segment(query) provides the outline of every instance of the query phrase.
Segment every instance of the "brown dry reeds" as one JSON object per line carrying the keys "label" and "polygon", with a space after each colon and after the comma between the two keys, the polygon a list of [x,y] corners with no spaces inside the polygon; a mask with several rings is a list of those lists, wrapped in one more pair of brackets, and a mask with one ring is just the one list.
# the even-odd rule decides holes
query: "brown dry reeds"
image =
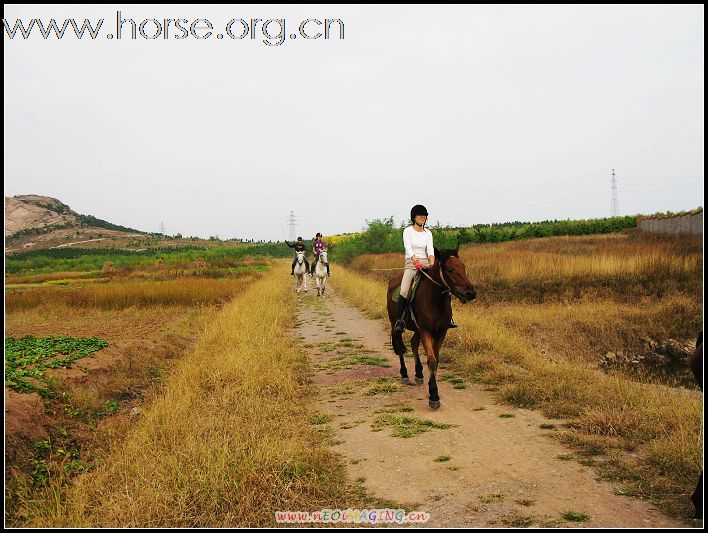
{"label": "brown dry reeds", "polygon": [[5,295],[6,311],[11,312],[43,305],[60,305],[72,307],[93,307],[103,309],[117,309],[135,306],[168,305],[191,305],[212,304],[228,300],[241,291],[250,283],[260,276],[256,273],[245,273],[238,278],[222,279],[196,278],[192,277],[162,281],[152,281],[141,283],[114,283],[86,286],[78,288],[48,287],[41,287],[30,290],[9,293]]}
{"label": "brown dry reeds", "polygon": [[[693,295],[701,294],[703,259],[700,239],[689,237],[671,237],[629,233],[586,237],[557,237],[492,244],[462,246],[460,257],[466,264],[468,276],[477,288],[481,302],[529,302],[542,303],[550,301],[612,299],[620,301],[635,301],[648,297],[660,298],[677,291]],[[368,254],[356,258],[350,266],[357,271],[383,281],[391,276],[402,266],[403,258],[398,254]]]}

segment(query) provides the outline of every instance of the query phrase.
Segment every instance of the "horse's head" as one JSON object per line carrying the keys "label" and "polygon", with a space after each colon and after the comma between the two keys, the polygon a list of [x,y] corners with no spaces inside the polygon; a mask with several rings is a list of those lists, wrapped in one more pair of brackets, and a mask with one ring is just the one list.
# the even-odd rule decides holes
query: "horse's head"
{"label": "horse's head", "polygon": [[458,298],[463,304],[476,298],[476,290],[467,276],[464,263],[459,258],[459,242],[455,249],[439,251],[436,247],[435,252],[436,263],[441,279],[446,286],[448,286],[452,294]]}
{"label": "horse's head", "polygon": [[297,256],[297,263],[299,264],[303,264],[305,252],[301,251],[297,251],[299,252],[296,252]]}
{"label": "horse's head", "polygon": [[324,251],[320,252],[319,257],[321,262],[326,265],[328,264],[327,251],[328,250],[322,250]]}

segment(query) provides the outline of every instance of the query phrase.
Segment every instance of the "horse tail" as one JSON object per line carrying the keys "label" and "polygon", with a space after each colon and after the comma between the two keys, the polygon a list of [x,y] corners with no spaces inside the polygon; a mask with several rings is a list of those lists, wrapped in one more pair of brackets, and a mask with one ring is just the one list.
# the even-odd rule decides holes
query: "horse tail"
{"label": "horse tail", "polygon": [[403,341],[403,333],[392,333],[391,338],[392,346],[394,351],[396,355],[402,356],[408,351]]}

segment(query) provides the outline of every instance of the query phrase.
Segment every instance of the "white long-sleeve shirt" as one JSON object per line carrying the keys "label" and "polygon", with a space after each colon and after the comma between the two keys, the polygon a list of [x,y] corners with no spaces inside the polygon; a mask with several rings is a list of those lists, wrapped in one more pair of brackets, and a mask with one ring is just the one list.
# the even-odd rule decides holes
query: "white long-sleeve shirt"
{"label": "white long-sleeve shirt", "polygon": [[405,258],[408,259],[414,255],[418,258],[427,258],[430,256],[434,256],[434,248],[432,232],[426,228],[423,232],[416,231],[412,225],[403,230],[403,237],[405,252]]}

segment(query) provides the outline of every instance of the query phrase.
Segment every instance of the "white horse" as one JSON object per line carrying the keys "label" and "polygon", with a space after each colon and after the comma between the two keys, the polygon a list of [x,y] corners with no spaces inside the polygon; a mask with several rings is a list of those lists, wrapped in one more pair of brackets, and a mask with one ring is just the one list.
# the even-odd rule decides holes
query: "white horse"
{"label": "white horse", "polygon": [[296,263],[294,269],[294,275],[296,279],[296,291],[298,294],[301,290],[308,291],[307,286],[307,270],[304,259],[305,252],[303,251],[296,252],[297,256]]}
{"label": "white horse", "polygon": [[319,254],[319,258],[316,265],[315,270],[314,276],[316,280],[317,286],[317,290],[318,296],[324,295],[327,277],[327,269],[328,261],[327,256],[327,252],[328,251],[324,250]]}

